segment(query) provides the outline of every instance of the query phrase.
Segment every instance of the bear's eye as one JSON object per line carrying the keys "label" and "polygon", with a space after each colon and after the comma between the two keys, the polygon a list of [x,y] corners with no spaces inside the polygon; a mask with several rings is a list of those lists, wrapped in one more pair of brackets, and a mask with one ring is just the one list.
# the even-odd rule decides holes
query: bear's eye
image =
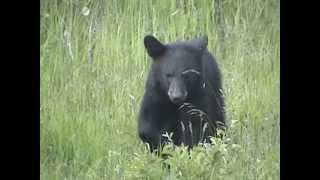
{"label": "bear's eye", "polygon": [[197,78],[197,75],[196,74],[188,73],[186,74],[182,74],[183,79],[187,81],[187,82],[191,82]]}
{"label": "bear's eye", "polygon": [[195,83],[199,81],[200,76],[200,72],[197,71],[192,69],[188,69],[188,70],[183,71],[181,74],[182,77],[187,85],[187,86],[191,86]]}

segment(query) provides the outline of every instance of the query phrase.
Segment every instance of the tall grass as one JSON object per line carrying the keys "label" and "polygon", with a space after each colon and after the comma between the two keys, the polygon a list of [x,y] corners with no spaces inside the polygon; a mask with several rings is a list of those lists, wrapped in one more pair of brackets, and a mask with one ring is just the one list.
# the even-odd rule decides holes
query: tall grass
{"label": "tall grass", "polygon": [[[41,58],[40,62],[41,80],[41,128],[40,133],[41,157],[40,162],[42,179],[186,179],[279,179],[279,123],[280,119],[279,106],[279,59],[280,55],[279,28],[279,2],[275,0],[230,0],[220,1],[219,9],[221,14],[216,13],[218,0],[178,0],[174,1],[110,0],[101,1],[79,0],[75,1],[57,0],[41,0],[41,31],[40,38]],[[146,54],[143,44],[143,37],[148,34],[153,34],[164,42],[188,39],[205,34],[209,37],[209,49],[217,58],[223,74],[224,90],[226,101],[227,120],[230,126],[225,141],[215,140],[215,147],[195,148],[191,153],[191,159],[183,147],[179,148],[166,147],[164,151],[174,155],[165,162],[170,164],[171,170],[162,168],[162,159],[147,153],[145,147],[137,137],[137,115],[144,90],[144,85],[151,61]],[[215,20],[217,15],[221,16],[219,24]]]}

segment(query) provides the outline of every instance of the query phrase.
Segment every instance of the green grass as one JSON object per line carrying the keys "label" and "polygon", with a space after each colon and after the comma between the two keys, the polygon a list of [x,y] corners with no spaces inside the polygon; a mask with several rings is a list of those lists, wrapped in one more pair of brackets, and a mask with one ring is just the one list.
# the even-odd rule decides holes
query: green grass
{"label": "green grass", "polygon": [[[280,167],[279,123],[280,119],[279,66],[280,52],[279,2],[275,0],[226,0],[222,2],[220,9],[223,14],[221,24],[215,23],[215,2],[207,0],[178,0],[174,1],[164,0],[158,1],[118,0],[92,1],[41,0],[41,58],[40,63],[41,69],[41,128],[40,133],[41,157],[40,161],[41,171],[41,179],[47,180],[76,179],[204,179],[242,180],[261,179],[279,179]],[[150,62],[143,45],[143,37],[148,34],[153,34],[164,42],[175,41],[179,39],[188,39],[205,34],[209,37],[209,49],[217,58],[222,71],[226,102],[227,120],[230,127],[224,141],[216,140],[216,146],[204,148],[195,148],[189,160],[184,147],[173,149],[168,145],[164,151],[175,155],[165,163],[172,165],[170,171],[162,167],[163,163],[161,159],[148,153],[137,135],[137,117]],[[85,6],[91,11],[86,17],[83,12]],[[224,36],[219,35],[219,28],[224,29]]]}

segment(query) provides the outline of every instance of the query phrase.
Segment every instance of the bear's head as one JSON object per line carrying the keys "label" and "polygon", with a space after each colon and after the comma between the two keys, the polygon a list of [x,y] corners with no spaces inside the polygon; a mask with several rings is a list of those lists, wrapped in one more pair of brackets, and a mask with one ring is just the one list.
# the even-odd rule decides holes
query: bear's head
{"label": "bear's head", "polygon": [[160,85],[156,87],[161,88],[161,91],[166,93],[172,103],[176,104],[180,104],[186,101],[186,99],[196,93],[198,88],[201,88],[202,78],[202,56],[207,47],[208,40],[207,36],[192,40],[183,42],[178,42],[167,44],[162,43],[154,37],[149,35],[144,38],[144,44],[148,54],[153,60],[152,69],[152,74],[155,81]]}

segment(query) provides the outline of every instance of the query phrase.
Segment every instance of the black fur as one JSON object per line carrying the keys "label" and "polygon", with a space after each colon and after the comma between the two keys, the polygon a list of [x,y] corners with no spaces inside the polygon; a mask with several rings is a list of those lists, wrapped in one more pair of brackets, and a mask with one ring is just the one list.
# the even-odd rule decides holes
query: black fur
{"label": "black fur", "polygon": [[[225,123],[224,106],[224,101],[222,95],[222,85],[220,72],[215,59],[207,50],[208,38],[204,37],[188,41],[171,43],[165,45],[152,36],[145,36],[144,43],[147,51],[149,55],[153,60],[147,81],[139,115],[138,130],[139,136],[144,142],[149,144],[152,151],[159,148],[159,146],[169,140],[161,134],[167,133],[173,133],[172,140],[174,144],[179,145],[182,143],[190,147],[204,141],[208,141],[209,136],[215,136],[217,122]],[[192,108],[197,110],[192,114]],[[203,131],[205,125],[207,128]],[[200,119],[201,114],[203,115]]]}

